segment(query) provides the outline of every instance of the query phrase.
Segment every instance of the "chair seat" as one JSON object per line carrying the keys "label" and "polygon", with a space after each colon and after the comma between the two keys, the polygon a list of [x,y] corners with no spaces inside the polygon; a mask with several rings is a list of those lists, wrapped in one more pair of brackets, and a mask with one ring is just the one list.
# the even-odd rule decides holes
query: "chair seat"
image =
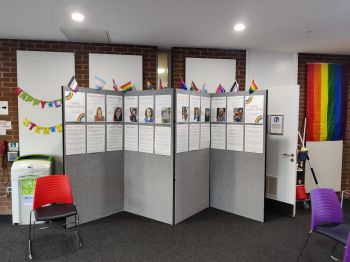
{"label": "chair seat", "polygon": [[348,235],[350,231],[350,225],[345,224],[341,224],[327,223],[328,224],[318,225],[314,231],[315,232],[322,234],[331,238],[343,244],[344,245],[346,245]]}
{"label": "chair seat", "polygon": [[34,210],[35,218],[36,221],[48,221],[56,219],[59,219],[75,215],[77,212],[76,207],[72,204],[56,204],[49,206],[45,206]]}

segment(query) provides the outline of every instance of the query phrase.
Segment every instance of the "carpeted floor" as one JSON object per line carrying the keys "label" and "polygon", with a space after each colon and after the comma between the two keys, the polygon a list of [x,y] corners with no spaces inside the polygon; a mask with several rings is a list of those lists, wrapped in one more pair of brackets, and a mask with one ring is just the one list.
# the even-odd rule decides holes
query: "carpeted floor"
{"label": "carpeted floor", "polygon": [[[309,211],[299,210],[295,219],[267,211],[265,223],[260,223],[221,211],[209,208],[175,226],[168,225],[124,212],[93,222],[81,226],[81,234],[85,245],[83,249],[77,251],[77,242],[72,230],[42,230],[37,233],[37,261],[146,261],[260,261],[284,261],[295,261],[309,230],[310,217]],[[27,239],[28,231],[27,226],[11,226],[11,216],[0,216],[0,261],[27,261]],[[311,238],[301,261],[331,261],[330,254],[334,242],[315,233]],[[344,206],[345,222],[350,222],[350,204],[348,201]],[[344,249],[340,244],[335,253],[337,257],[342,258]]]}

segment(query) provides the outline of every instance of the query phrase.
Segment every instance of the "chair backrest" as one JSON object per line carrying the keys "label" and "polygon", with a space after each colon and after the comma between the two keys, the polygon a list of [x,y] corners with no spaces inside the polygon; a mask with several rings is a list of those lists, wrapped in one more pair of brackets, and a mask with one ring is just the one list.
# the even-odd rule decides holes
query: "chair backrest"
{"label": "chair backrest", "polygon": [[347,242],[345,248],[343,262],[350,262],[350,233],[347,238]]}
{"label": "chair backrest", "polygon": [[313,231],[319,224],[326,223],[336,223],[340,224],[343,223],[343,215],[339,200],[336,194],[333,189],[324,188],[313,189],[310,193],[311,201],[311,230]]}
{"label": "chair backrest", "polygon": [[64,175],[48,175],[50,176],[41,177],[36,179],[36,184],[35,188],[33,205],[33,209],[36,209],[48,204],[58,203],[73,204],[73,198],[71,188],[69,181],[68,176]]}

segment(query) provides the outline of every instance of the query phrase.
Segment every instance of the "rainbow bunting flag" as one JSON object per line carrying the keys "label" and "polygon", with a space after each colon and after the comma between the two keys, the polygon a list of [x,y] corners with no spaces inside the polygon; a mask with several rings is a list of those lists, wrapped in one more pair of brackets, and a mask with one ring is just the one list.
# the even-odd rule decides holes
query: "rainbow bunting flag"
{"label": "rainbow bunting flag", "polygon": [[159,90],[164,89],[163,84],[161,79],[159,80],[159,84],[158,88]]}
{"label": "rainbow bunting flag", "polygon": [[125,93],[131,91],[132,91],[132,85],[130,80],[129,82],[128,82],[120,87],[121,91]]}
{"label": "rainbow bunting flag", "polygon": [[307,64],[307,110],[306,114],[307,122],[306,137],[307,141],[312,141],[341,140],[343,135],[343,112],[345,84],[344,69],[343,65],[337,64],[317,63]]}
{"label": "rainbow bunting flag", "polygon": [[153,89],[153,87],[151,83],[147,80],[146,82],[146,86],[148,90]]}
{"label": "rainbow bunting flag", "polygon": [[184,83],[182,76],[178,86],[179,89],[188,90],[188,89],[185,82]]}
{"label": "rainbow bunting flag", "polygon": [[190,90],[193,91],[199,91],[199,89],[198,88],[194,82],[194,81],[191,82],[191,86]]}
{"label": "rainbow bunting flag", "polygon": [[249,90],[249,94],[253,94],[258,88],[256,84],[255,83],[254,79],[253,79],[250,86]]}
{"label": "rainbow bunting flag", "polygon": [[114,79],[114,77],[112,81],[113,86],[112,86],[115,91],[118,91],[118,87]]}

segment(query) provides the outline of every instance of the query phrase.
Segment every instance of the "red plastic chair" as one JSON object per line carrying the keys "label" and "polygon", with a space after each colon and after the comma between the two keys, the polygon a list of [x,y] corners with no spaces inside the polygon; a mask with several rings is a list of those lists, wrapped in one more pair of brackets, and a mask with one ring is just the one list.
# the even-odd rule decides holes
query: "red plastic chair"
{"label": "red plastic chair", "polygon": [[[36,179],[36,183],[34,195],[33,208],[30,214],[29,235],[29,259],[33,259],[35,254],[35,239],[36,223],[37,221],[52,222],[73,216],[75,217],[75,233],[79,243],[79,248],[83,247],[83,246],[79,232],[79,215],[73,202],[73,198],[68,176],[64,175],[52,175],[48,176],[42,177]],[[32,239],[32,218],[33,212],[35,219],[33,222],[33,242]]]}

